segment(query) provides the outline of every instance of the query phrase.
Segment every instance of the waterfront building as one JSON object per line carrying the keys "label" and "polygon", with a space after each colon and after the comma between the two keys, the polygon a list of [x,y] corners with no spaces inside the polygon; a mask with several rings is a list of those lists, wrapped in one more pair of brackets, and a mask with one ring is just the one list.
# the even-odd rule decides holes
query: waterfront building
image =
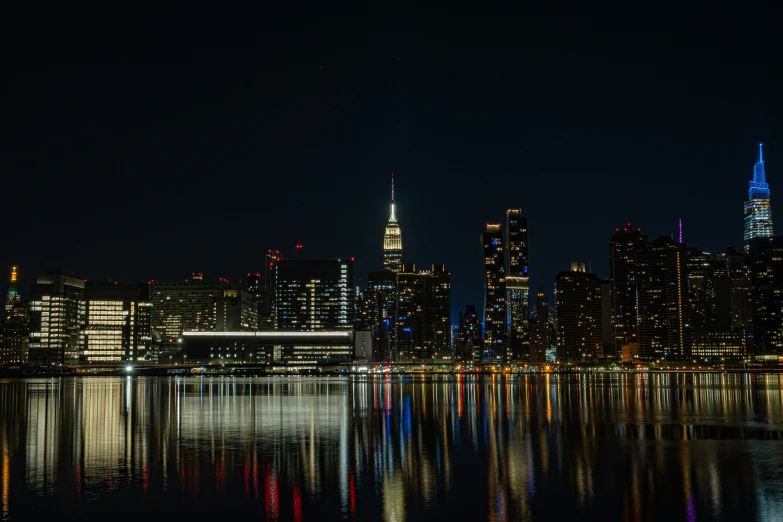
{"label": "waterfront building", "polygon": [[366,288],[362,295],[362,299],[357,319],[356,329],[370,331],[372,338],[371,361],[392,361],[393,348],[395,336],[397,283],[395,272],[385,271],[369,272]]}
{"label": "waterfront building", "polygon": [[384,257],[383,262],[384,270],[390,271],[396,273],[400,272],[402,268],[402,241],[401,228],[398,223],[396,210],[394,173],[392,175],[390,210],[389,220],[386,224],[383,243],[383,253]]}
{"label": "waterfront building", "polygon": [[451,357],[450,342],[450,275],[443,264],[432,266],[431,270],[417,271],[415,265],[404,265],[396,277],[397,292],[395,329],[396,339],[394,354],[394,361],[438,361]]}
{"label": "waterfront building", "polygon": [[597,275],[586,271],[584,263],[571,263],[571,271],[557,273],[555,281],[555,294],[557,309],[556,328],[557,360],[565,362],[584,362],[601,355],[603,348],[602,322],[601,281]]}
{"label": "waterfront building", "polygon": [[85,285],[86,315],[86,325],[84,330],[85,346],[79,357],[81,363],[120,364],[149,360],[152,337],[152,328],[151,324],[152,306],[149,295],[149,284],[94,283],[90,282]]}
{"label": "waterfront building", "polygon": [[749,247],[749,266],[751,279],[753,315],[752,319],[753,339],[753,350],[756,356],[767,355],[778,355],[783,354],[783,278],[779,275],[783,273],[783,236],[752,237]]}
{"label": "waterfront building", "polygon": [[305,331],[279,331],[240,332],[184,332],[183,337],[183,349],[180,361],[195,364],[278,364],[293,370],[312,370],[323,364],[351,363],[354,352],[351,332],[343,330]]}
{"label": "waterfront building", "polygon": [[251,294],[241,289],[241,284],[230,284],[229,287],[224,289],[222,296],[216,298],[216,319],[215,330],[227,332],[246,331],[255,331],[259,329],[259,320],[258,303],[254,301]]}
{"label": "waterfront building", "polygon": [[205,280],[201,273],[194,273],[190,279],[150,281],[150,297],[153,307],[151,319],[153,337],[159,351],[178,350],[182,333],[188,331],[215,331],[217,318],[216,300],[221,297],[228,284],[222,280],[213,281]]}
{"label": "waterfront building", "polygon": [[503,235],[500,225],[487,224],[486,232],[481,234],[482,255],[484,263],[484,309],[483,318],[484,322],[483,341],[484,347],[481,360],[497,362],[510,360],[508,337],[506,303],[507,296],[506,287]]}
{"label": "waterfront building", "polygon": [[84,347],[84,329],[86,318],[85,285],[84,280],[75,278],[73,272],[61,269],[51,269],[39,276],[31,288],[29,315],[29,359],[31,363],[47,365],[77,364]]}
{"label": "waterfront building", "polygon": [[762,144],[759,144],[759,157],[754,166],[753,178],[750,183],[748,200],[744,203],[744,249],[746,254],[748,253],[753,239],[771,237],[773,233],[773,223],[772,218],[770,189],[765,176],[765,166],[762,153]]}
{"label": "waterfront building", "polygon": [[542,287],[538,288],[536,304],[530,322],[530,355],[529,359],[531,363],[542,363],[546,362],[546,351],[550,349],[553,345],[554,333],[553,325],[550,320],[549,305],[549,300]]}
{"label": "waterfront building", "polygon": [[614,340],[614,355],[620,355],[622,345],[638,341],[638,295],[636,265],[637,253],[647,245],[647,236],[642,234],[639,228],[634,229],[629,222],[624,228],[616,230],[609,243],[610,251],[609,267],[610,273],[612,302],[611,306],[612,314],[612,333]]}
{"label": "waterfront building", "polygon": [[454,352],[456,361],[467,363],[472,363],[480,361],[483,354],[481,335],[481,321],[475,305],[466,305],[466,312],[459,311],[459,323],[456,336]]}
{"label": "waterfront building", "polygon": [[521,209],[508,209],[506,215],[505,234],[504,239],[505,257],[506,311],[510,353],[507,359],[516,360],[529,357],[529,283],[527,219],[521,215]]}
{"label": "waterfront building", "polygon": [[676,242],[670,237],[659,237],[637,252],[636,276],[638,280],[639,334],[640,358],[647,360],[672,360],[690,357],[691,335],[689,320],[688,284],[686,258],[686,245]]}
{"label": "waterfront building", "polygon": [[331,330],[351,330],[353,326],[353,259],[332,259],[328,260],[280,260],[277,265],[275,287],[275,312],[276,328],[282,330],[318,331]]}

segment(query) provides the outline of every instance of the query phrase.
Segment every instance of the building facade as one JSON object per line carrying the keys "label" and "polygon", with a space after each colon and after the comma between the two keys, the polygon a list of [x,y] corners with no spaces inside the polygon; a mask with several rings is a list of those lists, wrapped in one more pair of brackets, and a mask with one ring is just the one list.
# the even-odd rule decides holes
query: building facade
{"label": "building facade", "polygon": [[372,348],[369,356],[371,361],[385,362],[392,361],[395,336],[397,283],[395,272],[385,271],[369,272],[367,286],[363,292],[356,328],[360,330],[370,331],[372,339]]}
{"label": "building facade", "polygon": [[754,174],[750,183],[748,200],[744,204],[744,246],[746,254],[748,254],[752,239],[770,237],[774,234],[771,207],[770,190],[765,175],[765,166],[762,153],[762,145],[759,143],[759,158],[754,167]]}
{"label": "building facade", "polygon": [[85,344],[84,329],[86,317],[85,284],[83,280],[75,278],[73,272],[60,269],[51,269],[37,277],[36,283],[32,285],[30,302],[29,345],[29,361],[35,364],[48,365],[77,364]]}
{"label": "building facade", "polygon": [[546,351],[552,347],[554,338],[554,330],[550,319],[549,300],[543,288],[539,288],[537,294],[537,299],[533,314],[530,321],[530,354],[529,361],[532,363],[544,363],[546,360]]}
{"label": "building facade", "polygon": [[749,247],[749,263],[751,282],[753,315],[752,319],[753,339],[753,352],[757,355],[776,355],[783,354],[783,275],[783,236],[772,236],[770,237],[758,237],[751,239]]}
{"label": "building facade", "polygon": [[691,354],[691,332],[689,320],[690,307],[688,290],[686,245],[675,242],[671,237],[658,237],[637,254],[637,268],[639,315],[639,328],[638,341],[641,360],[665,360],[688,359]]}
{"label": "building facade", "polygon": [[638,295],[636,265],[637,253],[647,245],[647,236],[642,234],[639,228],[634,229],[629,222],[623,229],[617,229],[610,242],[610,257],[609,262],[612,302],[612,332],[614,339],[614,355],[619,355],[623,344],[637,342],[639,321],[638,312]]}
{"label": "building facade", "polygon": [[585,362],[601,355],[603,350],[601,280],[596,274],[586,272],[584,263],[571,263],[571,271],[557,273],[555,281],[556,310],[557,360],[565,362]]}
{"label": "building facade", "polygon": [[152,306],[149,295],[149,285],[98,283],[87,283],[85,287],[86,313],[86,324],[84,332],[85,347],[80,356],[80,363],[121,364],[149,360],[152,338],[152,328],[151,324]]}
{"label": "building facade", "polygon": [[467,305],[465,312],[459,311],[459,323],[455,341],[454,353],[456,361],[466,363],[472,363],[480,361],[483,354],[483,349],[481,335],[481,321],[475,305]]}
{"label": "building facade", "polygon": [[152,332],[156,348],[161,351],[178,350],[183,331],[215,331],[217,318],[216,300],[222,296],[227,284],[222,281],[208,281],[198,274],[190,279],[154,281],[150,281],[150,299],[153,305],[151,318]]}
{"label": "building facade", "polygon": [[506,216],[505,233],[504,238],[505,256],[506,311],[510,353],[507,359],[516,360],[529,357],[529,318],[530,314],[529,303],[528,233],[527,228],[527,219],[521,215],[521,209],[508,209]]}
{"label": "building facade", "polygon": [[415,265],[403,265],[401,272],[397,274],[396,281],[397,289],[395,331],[396,337],[394,361],[440,361],[451,356],[450,343],[450,274],[445,269],[445,265],[433,265],[429,271],[416,271]]}
{"label": "building facade", "polygon": [[275,311],[276,329],[283,330],[318,331],[333,330],[351,330],[353,326],[353,260],[333,259],[329,260],[281,260],[277,265],[275,291]]}
{"label": "building facade", "polygon": [[507,296],[503,236],[501,225],[487,224],[486,232],[482,234],[480,239],[484,264],[484,310],[483,317],[484,323],[483,340],[484,348],[481,360],[486,361],[508,361],[511,355],[508,340],[508,335],[506,303]]}

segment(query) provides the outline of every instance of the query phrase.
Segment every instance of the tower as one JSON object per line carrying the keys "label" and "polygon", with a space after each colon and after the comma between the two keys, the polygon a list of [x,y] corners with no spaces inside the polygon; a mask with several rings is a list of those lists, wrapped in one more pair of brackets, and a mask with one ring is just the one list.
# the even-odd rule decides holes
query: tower
{"label": "tower", "polygon": [[397,221],[396,210],[394,173],[392,173],[391,191],[390,214],[385,230],[383,246],[384,254],[384,269],[396,273],[400,273],[402,266],[402,242],[401,229]]}
{"label": "tower", "polygon": [[615,355],[620,354],[622,345],[637,342],[639,320],[638,315],[638,284],[636,259],[638,252],[647,246],[647,236],[642,234],[640,229],[634,229],[629,222],[622,230],[618,228],[612,236],[610,244],[610,264],[612,326],[615,348]]}
{"label": "tower", "polygon": [[504,236],[505,259],[506,303],[507,323],[509,330],[509,342],[510,350],[509,359],[513,360],[528,355],[529,349],[529,283],[528,264],[527,219],[521,215],[521,209],[508,209]]}
{"label": "tower", "polygon": [[759,144],[759,158],[754,167],[753,178],[750,182],[749,197],[744,206],[744,248],[746,255],[749,251],[751,242],[755,238],[767,238],[773,236],[773,225],[770,201],[770,189],[765,177],[765,169],[762,152],[762,144]]}
{"label": "tower", "polygon": [[15,306],[19,305],[20,301],[17,278],[18,276],[16,266],[11,266],[9,274],[9,281],[5,305],[5,314],[8,318],[12,313]]}
{"label": "tower", "polygon": [[585,263],[571,263],[571,271],[557,273],[555,283],[557,360],[567,362],[582,362],[603,354],[601,282],[597,275],[586,271]]}
{"label": "tower", "polygon": [[487,224],[486,232],[481,235],[481,241],[485,273],[484,328],[483,336],[484,344],[484,353],[480,360],[496,361],[507,360],[508,354],[506,304],[506,280],[504,254],[503,237],[500,224],[496,225]]}

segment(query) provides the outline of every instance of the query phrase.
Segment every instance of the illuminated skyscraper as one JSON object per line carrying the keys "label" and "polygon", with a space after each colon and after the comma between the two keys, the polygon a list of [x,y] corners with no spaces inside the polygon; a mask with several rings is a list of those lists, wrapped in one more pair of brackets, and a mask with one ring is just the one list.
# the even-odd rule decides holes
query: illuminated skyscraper
{"label": "illuminated skyscraper", "polygon": [[151,322],[152,303],[149,298],[149,285],[98,283],[88,283],[85,288],[86,304],[85,348],[80,355],[80,361],[84,363],[109,363],[120,364],[128,362],[143,361],[148,357],[152,339]]}
{"label": "illuminated skyscraper", "polygon": [[64,270],[49,270],[44,274],[38,276],[36,284],[32,285],[30,305],[29,354],[30,362],[47,365],[78,363],[80,355],[84,347],[84,330],[86,314],[85,291],[85,282],[74,277],[72,272]]}
{"label": "illuminated skyscraper", "polygon": [[354,316],[353,309],[353,260],[329,259],[331,260],[282,260],[277,264],[275,290],[275,312],[276,328],[283,330],[318,331],[346,329],[352,329]]}
{"label": "illuminated skyscraper", "polygon": [[636,265],[637,253],[647,245],[647,236],[642,234],[639,228],[634,229],[629,222],[623,229],[617,229],[610,242],[610,261],[609,265],[611,285],[612,309],[612,326],[615,353],[606,355],[619,355],[623,344],[638,342],[638,297]]}
{"label": "illuminated skyscraper", "polygon": [[356,324],[357,329],[371,331],[372,341],[372,352],[370,356],[372,361],[391,361],[395,327],[396,299],[396,274],[389,271],[369,272],[367,288],[363,291],[363,297]]}
{"label": "illuminated skyscraper", "polygon": [[455,359],[464,363],[472,363],[480,358],[483,352],[481,340],[481,322],[477,311],[475,305],[466,305],[466,312],[459,311],[459,324],[455,344]]}
{"label": "illuminated skyscraper", "polygon": [[748,254],[751,242],[754,238],[764,238],[773,236],[773,225],[770,201],[770,189],[765,177],[765,168],[762,153],[762,144],[759,144],[759,159],[754,166],[754,175],[750,183],[749,194],[749,200],[744,203],[744,250]]}
{"label": "illuminated skyscraper", "polygon": [[521,209],[508,209],[507,214],[507,219],[505,227],[505,270],[507,323],[509,330],[510,361],[528,356],[529,350],[529,283],[528,264],[527,219],[521,216]]}
{"label": "illuminated skyscraper", "polygon": [[442,265],[433,265],[430,271],[416,271],[415,265],[403,265],[401,272],[397,274],[396,343],[394,361],[435,360],[442,360],[450,355],[450,275]]}
{"label": "illuminated skyscraper", "polygon": [[396,273],[400,272],[402,267],[402,242],[401,229],[397,221],[396,210],[395,193],[394,174],[392,174],[391,196],[390,209],[390,217],[385,229],[383,248],[384,254],[384,269]]}
{"label": "illuminated skyscraper", "polygon": [[534,313],[530,323],[530,355],[529,359],[531,363],[540,363],[545,362],[546,350],[550,349],[554,338],[552,325],[549,319],[549,307],[548,298],[545,293],[543,288],[538,288],[537,299]]}
{"label": "illuminated skyscraper", "polygon": [[509,351],[506,305],[506,281],[502,226],[487,224],[486,232],[481,235],[481,242],[485,273],[484,330],[483,334],[484,350],[481,360],[498,361],[509,359]]}
{"label": "illuminated skyscraper", "polygon": [[756,355],[783,355],[783,282],[779,276],[783,271],[783,237],[778,236],[752,238],[748,258],[751,277],[752,293],[752,308],[753,350]]}
{"label": "illuminated skyscraper", "polygon": [[557,273],[555,282],[557,361],[576,362],[585,361],[592,357],[602,355],[603,348],[602,321],[601,281],[596,274],[586,272],[584,263],[571,263],[571,271]]}
{"label": "illuminated skyscraper", "polygon": [[14,307],[20,304],[20,298],[17,279],[18,275],[16,266],[11,266],[9,273],[9,281],[5,305],[5,316],[8,317],[12,314]]}

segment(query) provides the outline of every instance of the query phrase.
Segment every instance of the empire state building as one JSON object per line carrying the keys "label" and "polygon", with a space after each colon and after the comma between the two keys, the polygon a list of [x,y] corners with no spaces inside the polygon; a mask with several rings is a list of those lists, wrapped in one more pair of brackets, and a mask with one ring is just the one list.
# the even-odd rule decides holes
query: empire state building
{"label": "empire state building", "polygon": [[400,273],[402,266],[402,242],[401,229],[397,221],[395,195],[394,174],[392,174],[391,198],[390,207],[390,217],[385,229],[383,246],[384,256],[384,269],[396,273]]}

